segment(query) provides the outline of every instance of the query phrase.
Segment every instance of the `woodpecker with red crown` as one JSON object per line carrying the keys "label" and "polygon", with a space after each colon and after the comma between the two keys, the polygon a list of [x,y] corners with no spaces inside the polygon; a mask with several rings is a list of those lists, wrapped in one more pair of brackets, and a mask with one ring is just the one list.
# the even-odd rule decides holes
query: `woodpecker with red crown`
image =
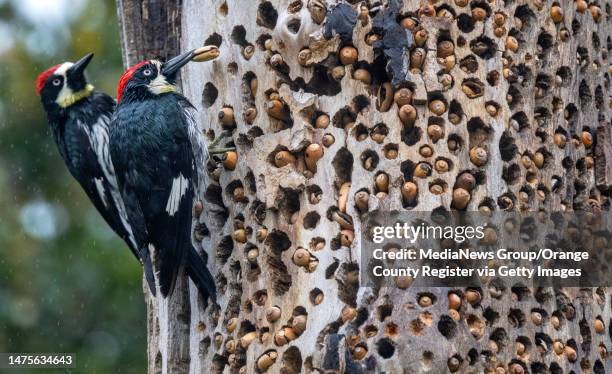
{"label": "woodpecker with red crown", "polygon": [[[94,55],[90,53],[74,63],[67,62],[53,66],[40,74],[36,82],[36,91],[47,114],[49,124],[59,151],[69,171],[82,187],[96,208],[111,228],[124,240],[138,260],[142,263],[140,255],[117,184],[114,167],[111,161],[109,149],[109,128],[112,114],[115,108],[115,101],[108,95],[94,90],[93,86],[87,82],[84,72]],[[146,271],[152,267],[145,263],[145,274],[151,291],[156,292],[152,271]]]}
{"label": "woodpecker with red crown", "polygon": [[196,251],[191,241],[194,198],[199,190],[200,177],[196,163],[202,166],[208,152],[215,153],[220,150],[207,150],[202,134],[196,121],[196,110],[184,96],[176,92],[175,82],[180,68],[193,59],[204,61],[217,57],[219,52],[216,47],[206,47],[182,54],[163,63],[157,60],[142,61],[128,69],[121,78],[118,89],[118,105],[112,119],[110,135],[110,151],[117,175],[118,184],[124,201],[133,232],[142,255],[151,258],[162,297],[171,295],[178,275],[185,271],[196,285],[206,301],[208,295],[214,302],[216,298],[215,282],[205,262]]}

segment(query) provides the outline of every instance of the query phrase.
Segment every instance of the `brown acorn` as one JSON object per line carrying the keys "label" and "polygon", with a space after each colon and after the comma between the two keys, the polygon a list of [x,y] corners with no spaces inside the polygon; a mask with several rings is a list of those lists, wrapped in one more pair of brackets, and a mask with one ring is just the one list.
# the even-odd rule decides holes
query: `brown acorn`
{"label": "brown acorn", "polygon": [[394,278],[395,285],[400,289],[405,289],[409,288],[413,281],[413,278],[409,276],[398,276]]}
{"label": "brown acorn", "polygon": [[406,181],[402,186],[401,189],[401,193],[403,197],[407,202],[411,202],[415,200],[415,199],[418,194],[418,188],[416,184],[410,181]]}
{"label": "brown acorn", "polygon": [[449,165],[447,161],[443,159],[440,159],[436,161],[434,165],[435,170],[440,173],[444,173],[448,171],[449,169]]}
{"label": "brown acorn", "polygon": [[482,297],[481,296],[480,292],[471,289],[466,291],[465,295],[466,299],[466,301],[472,305],[478,305],[480,302]]}
{"label": "brown acorn", "polygon": [[232,235],[234,240],[239,243],[246,243],[247,239],[247,234],[245,229],[241,228],[235,230]]}
{"label": "brown acorn", "polygon": [[517,52],[519,47],[519,45],[518,41],[515,37],[511,36],[507,36],[505,44],[507,50],[509,50],[513,52]]}
{"label": "brown acorn", "polygon": [[454,53],[454,45],[452,41],[448,40],[444,40],[444,41],[439,42],[437,46],[437,57],[444,58],[448,57]]}
{"label": "brown acorn", "polygon": [[568,360],[568,361],[573,362],[575,362],[577,359],[577,353],[575,349],[568,345],[567,344],[564,348],[564,353]]}
{"label": "brown acorn", "polygon": [[229,319],[226,325],[226,330],[230,333],[231,333],[236,329],[238,322],[238,318],[236,317],[234,317]]}
{"label": "brown acorn", "polygon": [[424,46],[428,38],[428,34],[427,30],[423,29],[421,29],[414,33],[414,39],[417,46],[422,47]]}
{"label": "brown acorn", "polygon": [[368,211],[369,201],[369,193],[366,191],[360,191],[355,194],[354,198],[355,202],[355,205],[360,212],[364,212]]}
{"label": "brown acorn", "polygon": [[302,247],[298,247],[295,251],[292,258],[294,263],[298,266],[307,266],[310,261],[310,252]]}
{"label": "brown acorn", "polygon": [[431,167],[428,163],[422,162],[420,162],[416,167],[414,171],[414,175],[419,178],[424,178],[428,177],[431,173]]}
{"label": "brown acorn", "polygon": [[257,116],[257,108],[253,106],[249,107],[244,111],[243,117],[246,123],[250,125],[251,124],[254,122]]}
{"label": "brown acorn", "polygon": [[426,51],[422,48],[418,47],[420,48],[415,48],[410,54],[410,70],[415,69],[420,70],[426,58]]}
{"label": "brown acorn", "polygon": [[353,74],[353,79],[358,80],[367,85],[370,85],[372,82],[372,77],[369,71],[365,69],[361,68],[360,69],[356,69]]}
{"label": "brown acorn", "polygon": [[388,192],[389,178],[388,174],[384,173],[379,173],[375,178],[375,184],[378,191],[383,192]]}
{"label": "brown acorn", "polygon": [[433,143],[437,143],[436,142],[444,137],[444,131],[442,127],[436,124],[432,124],[427,127],[427,133]]}
{"label": "brown acorn", "polygon": [[471,12],[472,18],[473,19],[476,21],[482,21],[486,19],[487,15],[487,11],[484,9],[480,7],[474,7]]}
{"label": "brown acorn", "polygon": [[307,49],[302,49],[298,54],[298,63],[302,66],[306,67],[312,64],[312,59],[311,61],[312,55],[312,51],[311,53],[310,49],[306,48]]}
{"label": "brown acorn", "polygon": [[269,116],[275,119],[280,120],[285,120],[289,118],[289,116],[286,111],[283,102],[279,99],[273,99],[268,101],[266,105],[266,110]]}
{"label": "brown acorn", "polygon": [[495,25],[499,26],[503,26],[505,24],[506,18],[505,14],[500,12],[496,12],[494,16],[494,21]]}
{"label": "brown acorn", "polygon": [[234,170],[236,166],[238,157],[236,152],[234,151],[229,151],[224,154],[223,159],[223,166],[228,170]]}
{"label": "brown acorn", "polygon": [[299,315],[294,317],[293,316],[292,324],[292,328],[296,333],[296,334],[300,335],[305,331],[307,323],[307,317],[304,315]]}
{"label": "brown acorn", "polygon": [[333,135],[328,133],[329,134],[325,134],[322,139],[322,143],[325,147],[329,147],[334,144],[335,140],[335,139]]}
{"label": "brown acorn", "polygon": [[412,103],[413,95],[413,91],[408,88],[402,88],[398,90],[397,90],[394,95],[394,100],[398,107],[401,107]]}
{"label": "brown acorn", "polygon": [[258,358],[257,363],[257,368],[262,372],[264,372],[268,370],[275,362],[278,356],[278,355],[275,351],[272,351],[265,353]]}
{"label": "brown acorn", "polygon": [[358,58],[358,50],[354,47],[350,46],[346,46],[342,48],[341,49],[339,53],[339,58],[340,62],[344,65],[348,65],[352,64],[356,62]]}
{"label": "brown acorn", "polygon": [[322,129],[328,128],[330,121],[329,115],[325,114],[320,114],[315,120],[315,128]]}
{"label": "brown acorn", "polygon": [[294,155],[287,151],[280,151],[275,154],[274,158],[274,162],[276,166],[280,168],[290,164],[295,164],[296,162],[296,158]]}
{"label": "brown acorn", "polygon": [[456,181],[455,183],[455,187],[464,189],[467,191],[471,192],[476,186],[476,180],[474,176],[474,175],[469,172],[464,172],[458,176]]}
{"label": "brown acorn", "polygon": [[348,200],[348,195],[350,191],[351,186],[351,182],[346,182],[341,185],[341,186],[339,190],[338,199],[338,207],[341,212],[345,213]]}
{"label": "brown acorn", "polygon": [[448,294],[448,301],[449,309],[458,310],[461,308],[462,301],[460,296],[456,293],[452,292]]}
{"label": "brown acorn", "polygon": [[415,122],[417,115],[416,109],[411,105],[407,104],[402,106],[401,106],[398,111],[398,115],[403,124],[407,125],[411,125]]}
{"label": "brown acorn", "polygon": [[320,144],[312,143],[305,149],[305,162],[308,169],[314,173],[315,173],[317,169],[316,165],[317,165],[318,160],[322,158],[324,153],[323,148]]}
{"label": "brown acorn", "polygon": [[561,341],[557,340],[553,342],[553,348],[554,352],[558,355],[561,355],[563,352],[565,347],[563,343]]}
{"label": "brown acorn", "polygon": [[352,244],[354,240],[354,231],[346,229],[345,230],[341,230],[340,239],[341,245],[345,247],[350,247]]}
{"label": "brown acorn", "polygon": [[469,153],[470,159],[476,166],[482,166],[486,164],[488,160],[488,154],[486,150],[484,148],[480,147],[473,147],[470,151]]}
{"label": "brown acorn", "polygon": [[363,359],[367,355],[367,351],[368,352],[366,347],[361,345],[357,345],[353,350],[352,355],[353,359],[359,361]]}
{"label": "brown acorn", "polygon": [[594,4],[593,4],[589,6],[589,8],[590,12],[595,23],[599,23],[601,19],[602,13],[601,8],[598,6]]}
{"label": "brown acorn", "polygon": [[600,318],[596,318],[594,324],[595,333],[602,334],[605,332],[605,326],[603,322]]}
{"label": "brown acorn", "polygon": [[446,105],[442,100],[436,99],[429,102],[428,107],[430,111],[439,116],[443,114],[446,110]]}
{"label": "brown acorn", "polygon": [[202,214],[204,206],[203,207],[203,202],[200,200],[198,200],[194,205],[194,215],[195,217],[199,217]]}
{"label": "brown acorn", "polygon": [[243,349],[247,349],[252,342],[257,338],[257,334],[259,334],[255,331],[254,331],[246,333],[241,339],[240,337],[240,345]]}
{"label": "brown acorn", "polygon": [[420,306],[424,308],[431,306],[433,303],[432,298],[426,295],[424,295],[420,297],[418,301],[419,306]]}
{"label": "brown acorn", "polygon": [[273,323],[280,319],[282,313],[280,307],[276,306],[270,306],[266,311],[266,318],[268,322]]}
{"label": "brown acorn", "polygon": [[354,319],[357,315],[357,310],[354,308],[347,305],[342,309],[341,316],[342,321],[345,323]]}
{"label": "brown acorn", "polygon": [[419,152],[420,155],[426,158],[431,157],[434,153],[433,149],[428,145],[424,145],[420,147]]}
{"label": "brown acorn", "polygon": [[558,23],[557,24],[562,22],[564,18],[564,13],[562,9],[559,5],[554,5],[551,7],[550,14],[552,19],[554,23]]}
{"label": "brown acorn", "polygon": [[264,227],[261,227],[256,233],[256,240],[259,242],[263,242],[266,238],[268,234],[268,229]]}
{"label": "brown acorn", "polygon": [[453,197],[452,202],[454,207],[458,209],[463,209],[467,206],[471,199],[471,197],[470,193],[466,190],[462,188],[455,188],[453,191]]}
{"label": "brown acorn", "polygon": [[583,131],[581,135],[581,140],[585,147],[586,148],[590,148],[593,144],[593,138],[590,132],[586,131]]}
{"label": "brown acorn", "polygon": [[410,17],[405,17],[400,21],[400,25],[405,29],[412,31],[414,30],[419,23],[417,19]]}
{"label": "brown acorn", "polygon": [[219,113],[218,112],[218,117],[220,121],[221,125],[224,129],[230,129],[234,127],[235,127],[235,121],[234,112],[233,108],[229,107],[223,107]]}

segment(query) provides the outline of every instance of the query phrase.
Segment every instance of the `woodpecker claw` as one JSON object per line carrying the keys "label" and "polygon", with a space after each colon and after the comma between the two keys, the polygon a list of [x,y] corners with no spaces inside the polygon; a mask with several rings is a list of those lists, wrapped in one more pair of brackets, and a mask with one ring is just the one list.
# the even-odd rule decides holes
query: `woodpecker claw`
{"label": "woodpecker claw", "polygon": [[208,147],[208,153],[211,155],[224,153],[230,151],[234,151],[236,147],[218,147],[219,143],[225,138],[227,137],[231,137],[231,132],[227,131],[223,131],[219,136],[214,139]]}

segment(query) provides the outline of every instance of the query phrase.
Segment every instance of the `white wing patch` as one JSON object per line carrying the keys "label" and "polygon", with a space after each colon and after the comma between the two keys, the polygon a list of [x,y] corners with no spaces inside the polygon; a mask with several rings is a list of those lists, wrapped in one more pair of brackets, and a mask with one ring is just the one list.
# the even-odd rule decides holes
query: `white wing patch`
{"label": "white wing patch", "polygon": [[[79,122],[79,124],[88,136],[91,145],[97,157],[98,162],[101,168],[111,190],[109,191],[120,217],[121,223],[129,235],[129,239],[134,248],[138,248],[131,226],[129,222],[125,206],[117,184],[116,176],[112,162],[109,149],[109,132],[108,125],[111,119],[107,116],[101,116],[96,123],[92,125],[91,129]],[[105,206],[107,206],[107,196],[102,184],[102,180],[96,179],[96,186]]]}
{"label": "white wing patch", "polygon": [[181,200],[188,188],[190,182],[181,174],[173,180],[172,186],[166,207],[166,210],[169,215],[172,216],[178,211]]}
{"label": "white wing patch", "polygon": [[94,182],[99,195],[101,198],[103,204],[107,209],[108,207],[108,203],[103,183],[103,180],[99,178],[94,178]]}

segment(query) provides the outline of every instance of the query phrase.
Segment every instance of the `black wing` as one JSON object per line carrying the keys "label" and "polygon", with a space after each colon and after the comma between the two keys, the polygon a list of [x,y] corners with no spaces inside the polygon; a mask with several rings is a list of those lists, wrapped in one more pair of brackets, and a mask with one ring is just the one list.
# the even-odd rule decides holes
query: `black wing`
{"label": "black wing", "polygon": [[110,158],[109,145],[109,128],[110,118],[106,115],[101,115],[92,124],[87,124],[80,120],[71,120],[67,125],[62,139],[64,143],[60,150],[71,173],[80,184],[98,211],[107,223],[126,243],[140,262],[140,257],[137,250],[138,246],[135,240],[117,184],[114,168]]}
{"label": "black wing", "polygon": [[177,277],[184,267],[190,252],[193,248],[191,242],[192,204],[194,196],[193,178],[197,175],[184,114],[175,100],[164,101],[152,105],[134,104],[126,104],[115,113],[111,135],[111,156],[117,172],[119,185],[126,204],[130,221],[134,227],[136,222],[143,222],[145,230],[134,228],[137,238],[142,235],[135,231],[144,231],[145,239],[143,245],[154,247],[154,262],[158,265],[160,290],[164,298],[172,292]]}

